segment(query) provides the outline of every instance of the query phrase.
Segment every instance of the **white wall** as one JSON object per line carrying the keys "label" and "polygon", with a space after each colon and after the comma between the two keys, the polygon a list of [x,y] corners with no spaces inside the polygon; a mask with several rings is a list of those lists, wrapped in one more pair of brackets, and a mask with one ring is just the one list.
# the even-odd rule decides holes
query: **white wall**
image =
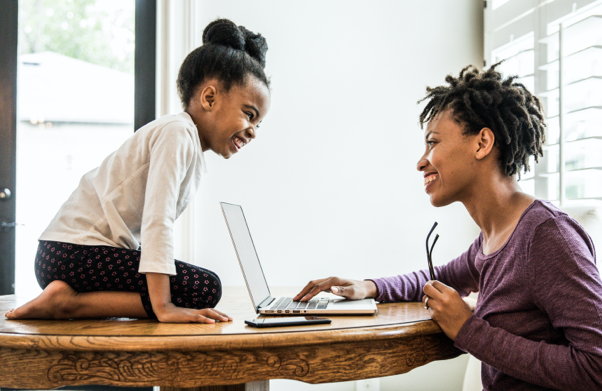
{"label": "white wall", "polygon": [[[423,133],[417,122],[422,106],[415,103],[424,95],[426,85],[443,85],[445,74],[456,73],[467,64],[482,64],[482,3],[476,0],[400,1],[243,1],[219,1],[196,2],[198,37],[206,24],[217,17],[226,17],[264,35],[269,44],[267,72],[272,80],[272,108],[252,143],[228,161],[207,152],[209,171],[196,200],[199,263],[218,271],[225,285],[244,285],[217,201],[226,201],[242,204],[269,283],[275,285],[303,285],[308,279],[333,274],[359,278],[382,276],[426,267],[424,240],[433,222],[437,220],[441,237],[434,253],[434,263],[441,264],[465,250],[477,234],[475,226],[460,204],[438,209],[432,207],[423,189],[422,175],[416,169],[416,164],[423,151]],[[290,274],[293,264],[317,268],[316,272],[298,270]]]}
{"label": "white wall", "polygon": [[[268,42],[267,73],[272,79],[272,108],[258,132],[257,139],[228,161],[207,153],[209,174],[204,181],[195,203],[196,260],[185,259],[213,270],[219,274],[225,286],[245,285],[217,202],[222,201],[239,203],[243,206],[269,285],[302,286],[310,279],[334,275],[361,279],[402,273],[426,266],[424,240],[433,222],[438,221],[440,238],[434,253],[434,264],[441,264],[465,250],[479,233],[462,205],[456,204],[440,209],[432,208],[424,191],[422,175],[415,168],[424,147],[418,116],[423,106],[415,104],[424,94],[426,86],[442,84],[447,73],[457,74],[466,64],[483,64],[483,3],[478,0],[370,1],[330,0],[283,1],[205,0],[194,2],[196,38],[198,45],[204,25],[218,17],[224,17],[264,35]],[[449,375],[433,377],[429,366],[402,376],[383,379],[381,390],[443,390],[460,389],[466,357],[429,365],[446,368]],[[325,386],[311,386],[291,381],[272,381],[272,390],[313,388],[353,390],[353,383]]]}

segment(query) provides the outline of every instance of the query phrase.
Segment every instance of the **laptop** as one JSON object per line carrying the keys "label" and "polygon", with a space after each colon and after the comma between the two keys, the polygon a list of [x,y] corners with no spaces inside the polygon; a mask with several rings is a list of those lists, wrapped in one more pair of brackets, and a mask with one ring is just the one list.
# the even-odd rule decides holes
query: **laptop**
{"label": "laptop", "polygon": [[306,302],[293,301],[292,298],[280,297],[272,297],[266,280],[241,206],[224,202],[220,202],[222,210],[246,283],[251,299],[255,308],[256,313],[268,315],[292,315],[296,314],[335,315],[341,315],[376,314],[377,308],[374,299],[352,300],[341,298],[335,298],[315,297]]}

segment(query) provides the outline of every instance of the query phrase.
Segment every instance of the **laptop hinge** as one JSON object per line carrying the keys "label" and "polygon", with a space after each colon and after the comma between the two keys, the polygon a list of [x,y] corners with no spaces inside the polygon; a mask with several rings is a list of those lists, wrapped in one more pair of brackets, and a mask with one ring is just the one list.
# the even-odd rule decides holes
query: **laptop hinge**
{"label": "laptop hinge", "polygon": [[259,304],[258,309],[260,308],[264,308],[270,305],[275,299],[270,296],[269,295],[266,299]]}

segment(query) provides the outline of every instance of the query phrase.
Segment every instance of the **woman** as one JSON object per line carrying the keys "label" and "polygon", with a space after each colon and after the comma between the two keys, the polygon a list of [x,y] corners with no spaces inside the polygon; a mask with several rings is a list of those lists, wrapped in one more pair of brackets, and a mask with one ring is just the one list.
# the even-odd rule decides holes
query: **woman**
{"label": "woman", "polygon": [[[444,206],[457,201],[462,202],[482,232],[464,254],[435,270],[436,280],[430,280],[427,270],[400,276],[361,281],[333,278],[312,281],[296,296],[296,300],[308,300],[323,290],[352,299],[372,297],[381,302],[422,300],[446,335],[455,341],[455,346],[481,360],[483,388],[487,390],[550,389],[573,390],[602,390],[602,283],[595,261],[595,251],[591,239],[580,225],[549,202],[536,199],[522,192],[515,178],[521,169],[528,170],[529,156],[543,156],[544,124],[540,101],[511,77],[504,80],[494,66],[484,72],[468,66],[457,77],[447,76],[448,85],[427,89],[427,104],[420,118],[421,124],[427,123],[425,134],[426,150],[416,167],[424,174],[425,190],[434,206]],[[479,292],[475,313],[462,298],[472,292]]]}

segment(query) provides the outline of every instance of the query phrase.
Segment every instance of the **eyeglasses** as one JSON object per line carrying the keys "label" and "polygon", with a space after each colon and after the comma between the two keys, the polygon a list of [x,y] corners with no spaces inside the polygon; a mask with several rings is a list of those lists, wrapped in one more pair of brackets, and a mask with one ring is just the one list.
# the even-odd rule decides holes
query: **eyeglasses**
{"label": "eyeglasses", "polygon": [[434,270],[432,262],[432,252],[435,245],[439,237],[438,233],[429,249],[429,240],[431,235],[438,224],[439,223],[435,222],[428,234],[426,241],[426,245],[427,257],[428,264],[431,280],[435,280],[436,279]]}

